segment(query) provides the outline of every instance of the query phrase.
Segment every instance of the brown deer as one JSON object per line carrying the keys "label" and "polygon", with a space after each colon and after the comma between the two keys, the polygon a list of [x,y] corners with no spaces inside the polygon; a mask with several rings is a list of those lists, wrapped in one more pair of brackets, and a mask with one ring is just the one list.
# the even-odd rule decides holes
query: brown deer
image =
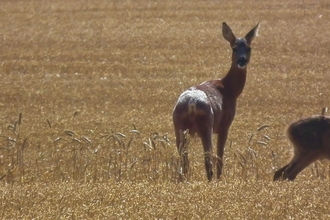
{"label": "brown deer", "polygon": [[293,181],[300,172],[308,166],[314,162],[321,159],[330,159],[330,118],[322,115],[318,115],[301,119],[294,122],[289,125],[286,132],[288,138],[294,146],[294,155],[290,162],[286,165],[277,171],[275,173],[273,180],[288,180]]}
{"label": "brown deer", "polygon": [[198,134],[202,141],[205,154],[205,167],[208,180],[211,181],[213,176],[212,165],[212,133],[218,134],[217,145],[217,178],[219,178],[222,172],[224,149],[229,129],[234,118],[236,110],[236,103],[237,99],[243,90],[246,81],[247,65],[250,61],[251,49],[251,44],[257,33],[259,26],[259,22],[254,28],[248,32],[244,38],[236,38],[231,29],[224,21],[222,27],[222,32],[225,39],[229,42],[232,49],[232,63],[228,73],[223,79],[217,79],[204,82],[199,85],[191,87],[180,95],[173,111],[173,119],[176,138],[176,144],[180,155],[185,162],[183,165],[183,175],[187,177],[188,171],[188,154],[185,148],[185,142],[182,138],[183,131],[188,130],[190,135]]}

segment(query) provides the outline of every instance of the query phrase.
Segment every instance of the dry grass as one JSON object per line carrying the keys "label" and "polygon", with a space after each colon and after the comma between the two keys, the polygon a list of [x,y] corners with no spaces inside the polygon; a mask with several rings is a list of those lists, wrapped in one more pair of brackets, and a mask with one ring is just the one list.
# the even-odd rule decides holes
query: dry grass
{"label": "dry grass", "polygon": [[[152,219],[324,219],[329,218],[329,162],[318,162],[301,173],[294,183],[272,183],[273,172],[289,159],[291,149],[283,133],[285,127],[291,120],[321,112],[322,107],[329,106],[329,66],[330,4],[326,1],[299,0],[273,1],[147,1],[104,1],[72,0],[4,1],[0,1],[0,109],[0,199],[2,219]],[[220,28],[225,20],[240,37],[261,21],[260,35],[254,42],[246,87],[238,102],[237,115],[231,129],[225,153],[224,175],[220,181],[206,182],[202,148],[198,138],[191,140],[190,149],[191,174],[187,184],[178,184],[179,160],[174,141],[171,112],[179,94],[190,86],[225,74],[230,64],[230,47],[222,37]],[[259,131],[261,125],[271,126]]]}

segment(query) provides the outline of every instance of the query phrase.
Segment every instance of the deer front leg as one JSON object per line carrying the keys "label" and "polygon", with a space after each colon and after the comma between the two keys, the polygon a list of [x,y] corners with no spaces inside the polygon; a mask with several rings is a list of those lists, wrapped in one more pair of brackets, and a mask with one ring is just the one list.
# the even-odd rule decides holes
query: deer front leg
{"label": "deer front leg", "polygon": [[217,164],[216,162],[217,170],[217,178],[219,179],[222,173],[223,161],[224,150],[227,139],[228,133],[228,129],[223,128],[218,132],[217,149]]}
{"label": "deer front leg", "polygon": [[273,179],[273,181],[283,180],[283,174],[286,169],[291,165],[289,164],[286,165],[280,169],[275,172]]}
{"label": "deer front leg", "polygon": [[319,159],[320,159],[320,155],[322,155],[323,151],[321,150],[311,150],[298,155],[299,156],[295,156],[290,163],[290,165],[285,170],[283,174],[283,180],[287,179],[291,181],[294,181],[297,175],[303,170],[311,164]]}

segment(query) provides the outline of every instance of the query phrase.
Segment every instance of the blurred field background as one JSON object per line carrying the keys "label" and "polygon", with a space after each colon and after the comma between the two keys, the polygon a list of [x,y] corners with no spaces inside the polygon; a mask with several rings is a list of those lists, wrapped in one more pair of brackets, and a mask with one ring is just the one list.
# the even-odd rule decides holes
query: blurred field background
{"label": "blurred field background", "polygon": [[[329,162],[316,162],[300,174],[294,183],[271,181],[274,172],[291,158],[291,147],[284,135],[284,129],[288,123],[301,117],[320,113],[322,108],[329,106],[330,4],[327,0],[231,1],[175,1],[127,0],[121,1],[91,0],[28,0],[22,1],[0,0],[0,9],[0,218],[5,219],[326,219],[330,218],[329,203]],[[171,114],[177,98],[186,88],[210,79],[223,77],[229,70],[231,49],[221,33],[222,21],[227,22],[237,37],[245,35],[257,22],[261,23],[258,36],[254,41],[246,86],[238,101],[237,115],[231,128],[225,151],[223,175],[221,180],[208,183],[205,175],[202,148],[199,138],[191,138],[189,147],[191,170],[187,183],[178,183],[180,159],[176,150]],[[264,124],[267,128],[259,129]]]}

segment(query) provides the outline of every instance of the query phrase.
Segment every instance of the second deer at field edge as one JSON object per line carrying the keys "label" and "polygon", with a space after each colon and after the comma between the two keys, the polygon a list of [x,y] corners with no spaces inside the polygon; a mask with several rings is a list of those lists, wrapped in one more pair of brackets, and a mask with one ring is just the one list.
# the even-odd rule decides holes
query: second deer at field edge
{"label": "second deer at field edge", "polygon": [[178,150],[186,164],[183,165],[183,173],[186,177],[188,173],[188,153],[182,141],[182,132],[188,129],[190,135],[198,134],[202,140],[205,156],[205,167],[208,180],[211,181],[213,176],[212,159],[212,133],[218,134],[217,145],[217,158],[216,163],[218,179],[222,173],[224,149],[230,127],[234,118],[236,111],[236,101],[243,90],[246,81],[247,65],[249,63],[251,52],[251,44],[257,33],[259,27],[259,23],[246,34],[244,38],[236,38],[231,29],[224,21],[222,27],[222,32],[225,39],[229,42],[232,49],[232,62],[230,70],[223,79],[217,79],[204,82],[201,84],[190,88],[181,94],[173,110],[173,119],[176,138],[176,143]]}
{"label": "second deer at field edge", "polygon": [[293,146],[293,152],[294,154],[290,162],[275,172],[273,180],[275,181],[280,180],[288,180],[293,181],[299,173],[303,170],[308,166],[317,160],[326,159],[330,160],[330,117],[322,115],[313,116],[304,118],[299,120],[295,121],[289,125],[286,131],[287,136]]}

